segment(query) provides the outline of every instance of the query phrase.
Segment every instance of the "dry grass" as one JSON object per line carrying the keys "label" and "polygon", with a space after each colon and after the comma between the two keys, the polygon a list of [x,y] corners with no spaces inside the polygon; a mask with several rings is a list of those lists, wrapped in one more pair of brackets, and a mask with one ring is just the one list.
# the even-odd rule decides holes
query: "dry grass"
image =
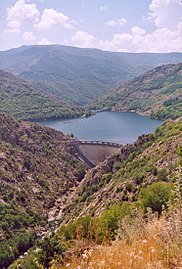
{"label": "dry grass", "polygon": [[182,199],[181,192],[182,186],[181,175],[181,168],[176,186],[177,189],[176,194],[176,208],[171,207],[167,213],[165,213],[159,218],[149,210],[147,220],[143,215],[142,211],[134,211],[131,216],[126,216],[122,221],[118,233],[118,237],[116,241],[112,243],[112,245],[107,244],[99,246],[90,240],[90,244],[85,245],[84,239],[79,241],[81,243],[80,250],[70,256],[61,266],[59,262],[53,262],[53,263],[50,269],[182,269]]}
{"label": "dry grass", "polygon": [[[78,254],[71,257],[65,262],[63,266],[59,264],[55,263],[52,265],[51,269],[62,269],[60,268],[69,269],[169,269],[173,268],[180,269],[182,268],[182,258],[181,254],[182,249],[180,245],[177,244],[170,239],[170,235],[167,229],[169,223],[163,218],[160,220],[155,219],[152,223],[150,220],[143,230],[143,225],[141,222],[141,229],[138,227],[140,230],[133,231],[133,240],[123,239],[114,241],[111,246],[105,245],[92,247],[88,249],[83,252]],[[130,228],[128,225],[126,229]]]}
{"label": "dry grass", "polygon": [[146,239],[141,241],[136,242],[130,245],[126,245],[124,241],[117,241],[111,246],[99,246],[94,249],[89,250],[84,252],[80,258],[73,259],[71,263],[67,263],[64,268],[75,269],[119,269],[134,268],[138,269],[147,268],[167,268],[164,263],[161,262],[159,258],[160,246],[154,241],[147,241]]}

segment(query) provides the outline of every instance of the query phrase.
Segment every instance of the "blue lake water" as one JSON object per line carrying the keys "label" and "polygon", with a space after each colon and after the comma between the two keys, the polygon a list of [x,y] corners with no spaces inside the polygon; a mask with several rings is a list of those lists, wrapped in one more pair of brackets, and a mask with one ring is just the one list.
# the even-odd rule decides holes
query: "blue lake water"
{"label": "blue lake water", "polygon": [[56,120],[38,121],[42,124],[55,129],[64,133],[65,134],[72,134],[79,139],[84,140],[91,140],[108,141],[117,142],[123,144],[131,143],[135,141],[139,135],[151,133],[154,132],[155,128],[160,125],[164,121],[158,120],[153,120],[146,116],[142,116],[132,112],[102,112],[87,118],[81,118],[66,120]]}

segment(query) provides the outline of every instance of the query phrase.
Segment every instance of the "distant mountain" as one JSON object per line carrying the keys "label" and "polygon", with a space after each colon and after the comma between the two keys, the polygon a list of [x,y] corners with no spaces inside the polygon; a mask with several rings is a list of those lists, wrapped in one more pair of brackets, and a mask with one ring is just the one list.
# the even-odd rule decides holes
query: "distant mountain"
{"label": "distant mountain", "polygon": [[37,119],[60,118],[66,118],[79,116],[84,112],[79,108],[73,105],[67,104],[59,98],[46,93],[42,91],[37,87],[34,86],[29,82],[19,78],[10,73],[0,70],[0,112],[6,112],[11,114],[17,117],[23,119]]}
{"label": "distant mountain", "polygon": [[163,65],[149,71],[143,75],[141,75],[126,83],[117,88],[101,98],[100,100],[95,102],[92,106],[94,108],[106,108],[110,110],[117,111],[134,111],[141,114],[149,115],[154,118],[160,118],[164,119],[169,118],[174,119],[182,116],[182,63],[177,64],[173,64]]}
{"label": "distant mountain", "polygon": [[103,51],[96,49],[84,49],[72,47],[56,45],[52,45],[40,46],[37,45],[33,46],[23,46],[19,48],[6,51],[0,52],[0,68],[7,70],[22,78],[30,80],[39,84],[40,87],[45,91],[59,97],[64,100],[70,102],[80,105],[86,104],[116,87],[122,82],[132,78],[152,68],[162,64],[182,62],[182,53],[169,53],[165,54],[143,53],[131,53],[109,52]]}

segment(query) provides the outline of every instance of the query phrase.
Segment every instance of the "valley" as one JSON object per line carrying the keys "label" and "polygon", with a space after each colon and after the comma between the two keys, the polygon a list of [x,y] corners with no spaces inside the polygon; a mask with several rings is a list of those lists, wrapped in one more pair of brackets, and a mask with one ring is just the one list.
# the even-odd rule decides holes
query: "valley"
{"label": "valley", "polygon": [[[1,189],[0,197],[1,205],[0,225],[1,243],[1,266],[6,266],[12,263],[14,259],[33,246],[27,258],[18,260],[8,268],[15,268],[19,262],[26,268],[37,263],[47,269],[53,260],[58,263],[64,252],[76,248],[72,242],[77,242],[77,229],[84,229],[84,234],[82,240],[86,244],[90,225],[99,225],[98,238],[94,244],[100,244],[107,234],[109,241],[114,239],[117,233],[119,223],[132,209],[142,208],[145,212],[147,204],[143,204],[142,192],[146,191],[151,187],[159,191],[163,189],[163,200],[150,205],[154,209],[160,214],[162,203],[166,208],[169,195],[177,177],[181,178],[181,172],[180,167],[182,159],[181,151],[182,139],[181,132],[182,124],[181,119],[174,121],[167,121],[157,128],[155,133],[141,136],[132,144],[121,146],[118,153],[110,156],[102,163],[89,170],[83,165],[66,144],[71,138],[55,130],[33,123],[23,122],[5,114],[1,113],[0,129],[1,149],[0,161]],[[57,214],[60,227],[55,233],[50,233],[43,239],[37,242],[40,250],[37,254],[34,245],[37,240],[38,233],[43,230],[50,230],[51,224]],[[12,246],[12,252],[8,251],[8,245]],[[49,251],[48,244],[52,244]],[[82,245],[84,251],[86,246]],[[149,203],[150,199],[145,202]]]}
{"label": "valley", "polygon": [[[132,268],[145,269],[148,263],[153,268],[169,269],[180,268],[182,262],[180,254],[182,250],[181,230],[182,224],[181,212],[182,190],[181,180],[182,176],[182,58],[181,53],[167,53],[163,54],[106,52],[95,49],[82,49],[56,45],[36,46],[24,46],[0,53],[0,98],[0,268],[17,269],[19,265],[24,269],[84,269],[90,267],[94,269],[103,268],[126,269],[126,263]],[[135,253],[136,261],[130,258],[130,253]],[[98,256],[103,255],[103,267]],[[128,250],[128,258],[124,253],[121,249]],[[121,267],[121,258],[125,267]],[[142,247],[144,240],[146,248]]]}
{"label": "valley", "polygon": [[0,269],[182,269],[182,0],[132,0],[122,1],[104,0],[100,1],[74,0],[0,0]]}

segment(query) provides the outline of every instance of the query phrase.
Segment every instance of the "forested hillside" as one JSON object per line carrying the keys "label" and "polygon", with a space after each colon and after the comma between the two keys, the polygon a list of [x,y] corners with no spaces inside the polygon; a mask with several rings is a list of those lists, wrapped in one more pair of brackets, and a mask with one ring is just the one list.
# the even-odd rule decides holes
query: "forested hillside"
{"label": "forested hillside", "polygon": [[6,112],[17,117],[21,119],[39,119],[62,118],[67,118],[76,117],[82,114],[83,110],[73,105],[68,104],[64,102],[59,98],[46,93],[42,91],[37,87],[33,86],[30,82],[19,78],[10,73],[0,70],[0,112]]}
{"label": "forested hillside", "polygon": [[96,49],[84,49],[73,47],[55,45],[35,46],[24,46],[6,51],[0,52],[0,68],[9,71],[22,78],[30,80],[40,87],[42,90],[59,97],[67,102],[70,102],[79,105],[83,105],[88,103],[96,98],[101,96],[125,81],[135,77],[156,66],[167,63],[175,63],[182,62],[182,53],[168,53],[164,54],[146,53],[124,53],[103,51]]}
{"label": "forested hillside", "polygon": [[166,119],[169,118],[174,119],[182,116],[182,64],[180,63],[178,64],[173,64],[163,65],[151,70],[143,75],[141,75],[126,83],[122,85],[108,94],[102,97],[100,100],[95,102],[92,106],[94,108],[106,108],[115,111],[134,111],[141,114],[148,115],[154,118]]}

